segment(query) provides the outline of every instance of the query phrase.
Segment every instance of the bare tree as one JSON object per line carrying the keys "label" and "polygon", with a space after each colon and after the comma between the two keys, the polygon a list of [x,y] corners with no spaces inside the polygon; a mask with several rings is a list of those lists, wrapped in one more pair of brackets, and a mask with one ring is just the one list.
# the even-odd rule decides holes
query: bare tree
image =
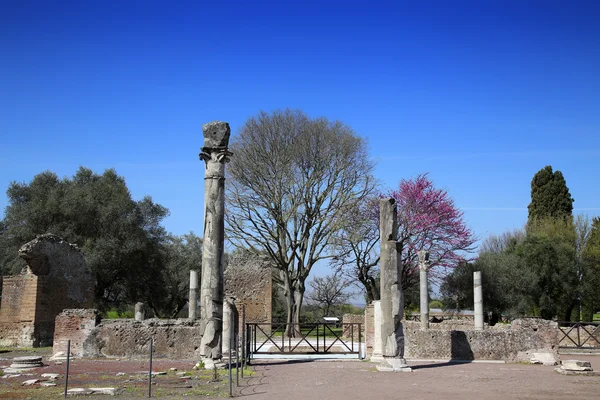
{"label": "bare tree", "polygon": [[294,336],[291,324],[299,322],[299,314],[305,290],[305,281],[316,262],[333,257],[328,251],[334,234],[348,224],[347,215],[373,190],[372,163],[367,154],[366,143],[349,127],[338,121],[331,122],[324,118],[311,119],[302,112],[287,109],[270,113],[262,112],[246,121],[230,148],[235,154],[228,169],[226,224],[228,239],[233,244],[267,256],[278,271],[278,283],[282,288],[286,299],[287,313],[287,336]]}
{"label": "bare tree", "polygon": [[336,255],[330,262],[336,273],[342,274],[366,292],[367,303],[380,298],[378,273],[379,253],[379,229],[375,204],[379,201],[377,196],[362,203],[349,215],[350,223],[335,236],[334,247]]}
{"label": "bare tree", "polygon": [[332,275],[328,275],[323,277],[316,277],[309,283],[311,290],[306,294],[307,300],[321,307],[324,313],[323,316],[328,316],[333,307],[347,303],[352,294],[346,290],[351,286],[351,281],[344,279],[341,274],[342,273],[337,272]]}

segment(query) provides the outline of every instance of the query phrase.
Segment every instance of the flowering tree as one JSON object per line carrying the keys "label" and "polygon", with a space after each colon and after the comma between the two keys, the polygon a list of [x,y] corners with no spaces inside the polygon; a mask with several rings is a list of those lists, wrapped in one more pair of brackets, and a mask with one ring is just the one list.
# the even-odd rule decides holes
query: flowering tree
{"label": "flowering tree", "polygon": [[[413,179],[400,181],[398,189],[381,195],[381,197],[393,197],[397,202],[399,231],[398,240],[402,248],[401,261],[403,265],[403,289],[408,289],[417,284],[419,279],[417,254],[419,250],[426,250],[430,252],[429,262],[430,278],[440,279],[445,269],[456,267],[460,261],[465,260],[467,254],[473,250],[474,236],[464,221],[464,215],[456,206],[445,190],[436,188],[426,174],[422,174]],[[355,225],[360,232],[347,231],[338,238],[338,256],[336,260],[336,267],[345,270],[347,274],[351,274],[363,284],[367,293],[367,300],[371,301],[378,298],[378,294],[373,294],[373,287],[367,287],[364,282],[374,282],[378,273],[379,247],[374,245],[379,239],[379,217],[378,208],[374,208],[377,212],[366,210],[362,212],[363,218],[361,223]],[[370,208],[379,206],[371,203]]]}

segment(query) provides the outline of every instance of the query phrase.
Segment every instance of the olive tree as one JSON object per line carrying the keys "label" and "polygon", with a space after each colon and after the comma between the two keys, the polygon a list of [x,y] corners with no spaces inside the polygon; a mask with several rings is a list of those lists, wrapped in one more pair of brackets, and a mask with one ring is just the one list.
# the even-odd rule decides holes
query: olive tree
{"label": "olive tree", "polygon": [[311,118],[302,112],[285,109],[270,113],[262,112],[246,121],[230,146],[234,156],[227,171],[226,200],[226,231],[228,239],[234,246],[245,247],[258,254],[264,254],[277,271],[276,281],[281,287],[286,298],[287,318],[286,335],[296,336],[292,324],[299,322],[299,315],[306,287],[305,283],[315,263],[333,257],[329,249],[335,233],[346,226],[349,213],[373,191],[373,165],[367,154],[366,142],[349,127],[338,121],[330,121],[325,118]]}

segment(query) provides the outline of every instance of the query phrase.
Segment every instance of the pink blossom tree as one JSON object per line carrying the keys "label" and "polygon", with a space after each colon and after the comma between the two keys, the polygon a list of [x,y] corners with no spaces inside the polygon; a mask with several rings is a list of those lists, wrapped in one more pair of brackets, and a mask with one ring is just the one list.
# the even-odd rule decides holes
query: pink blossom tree
{"label": "pink blossom tree", "polygon": [[[396,200],[398,208],[399,240],[402,250],[401,258],[403,266],[403,287],[406,291],[418,284],[419,278],[417,252],[422,249],[429,251],[429,275],[434,281],[442,278],[447,269],[456,267],[458,263],[468,258],[476,239],[464,220],[464,214],[458,208],[445,190],[436,188],[426,173],[415,178],[407,180],[401,180],[398,189],[381,194],[380,197],[392,197]],[[379,299],[379,294],[374,288],[378,273],[379,249],[377,245],[379,238],[379,221],[378,202],[371,202],[356,213],[354,226],[337,237],[336,247],[338,255],[335,259],[334,266],[357,280],[365,289],[368,301]]]}

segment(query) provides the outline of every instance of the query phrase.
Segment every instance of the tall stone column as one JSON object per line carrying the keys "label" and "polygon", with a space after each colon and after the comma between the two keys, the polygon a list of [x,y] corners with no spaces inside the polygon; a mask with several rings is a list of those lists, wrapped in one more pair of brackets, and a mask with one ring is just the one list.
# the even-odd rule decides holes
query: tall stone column
{"label": "tall stone column", "polygon": [[474,277],[474,313],[475,329],[480,330],[484,328],[483,303],[481,271],[474,271],[473,275]]}
{"label": "tall stone column", "polygon": [[188,303],[188,318],[195,321],[196,317],[198,292],[198,274],[197,270],[190,270],[189,296]]}
{"label": "tall stone column", "polygon": [[[224,271],[223,261],[224,247],[224,199],[225,165],[232,154],[228,151],[228,145],[230,134],[230,128],[228,123],[217,121],[203,125],[204,145],[201,150],[200,159],[205,162],[204,227],[200,303],[200,327],[202,334],[200,346],[200,355],[207,360],[214,360],[221,359],[222,354],[223,305],[224,289],[223,275]],[[205,362],[206,367],[211,363]]]}
{"label": "tall stone column", "polygon": [[404,310],[404,300],[402,286],[402,267],[400,254],[402,249],[397,241],[398,230],[397,219],[397,210],[394,198],[380,199],[380,295],[381,317],[380,330],[383,362],[376,367],[380,371],[411,371],[404,358],[404,337],[402,321]]}
{"label": "tall stone column", "polygon": [[429,329],[429,309],[428,286],[427,272],[428,266],[429,253],[423,249],[418,252],[419,265],[420,273],[420,325],[422,329]]}

